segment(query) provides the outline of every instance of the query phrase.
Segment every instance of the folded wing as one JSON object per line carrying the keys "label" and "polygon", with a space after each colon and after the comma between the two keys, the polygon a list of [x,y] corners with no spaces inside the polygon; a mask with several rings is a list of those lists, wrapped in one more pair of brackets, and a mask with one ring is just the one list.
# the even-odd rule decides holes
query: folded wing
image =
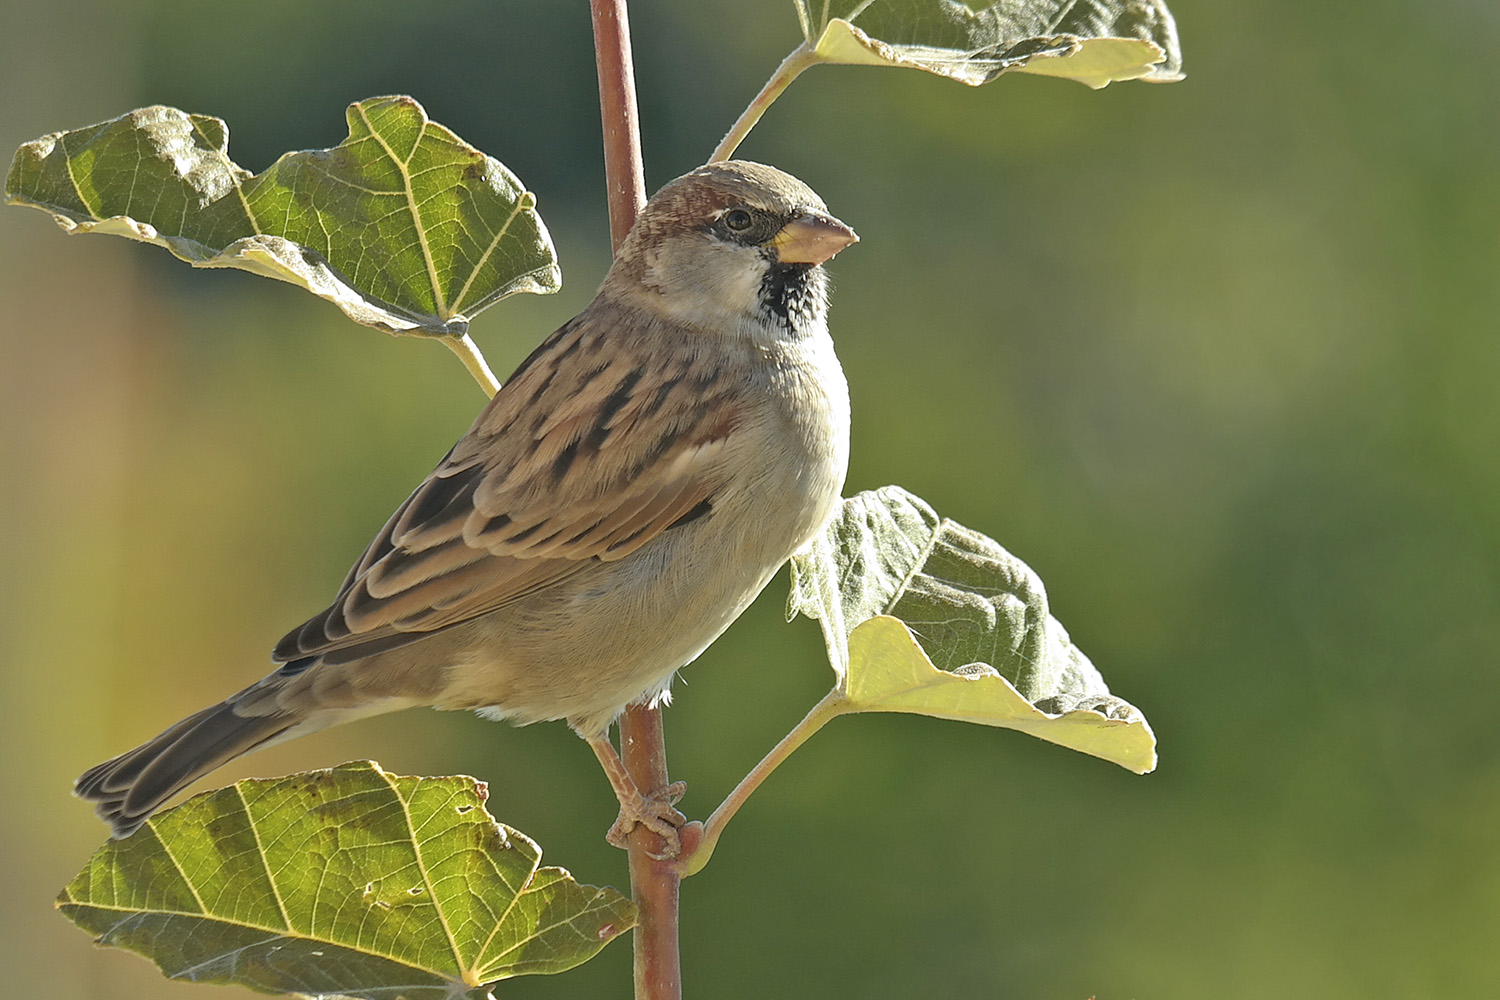
{"label": "folded wing", "polygon": [[677,524],[705,514],[727,479],[723,454],[741,418],[734,387],[723,383],[718,365],[689,351],[652,351],[653,362],[631,344],[610,342],[613,332],[639,328],[644,319],[601,316],[592,308],[554,334],[527,359],[444,460],[401,506],[356,563],[332,606],[283,638],[273,656],[292,670],[316,657],[336,662],[359,658],[476,617],[562,581],[594,561],[623,559]]}

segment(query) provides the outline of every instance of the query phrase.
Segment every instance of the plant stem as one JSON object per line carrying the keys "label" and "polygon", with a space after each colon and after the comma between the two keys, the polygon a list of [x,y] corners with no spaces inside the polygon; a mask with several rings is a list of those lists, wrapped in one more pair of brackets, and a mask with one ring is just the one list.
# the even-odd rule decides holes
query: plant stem
{"label": "plant stem", "polygon": [[[646,200],[626,0],[590,0],[599,82],[606,179],[612,246],[617,251]],[[650,852],[661,850],[660,837],[639,825],[629,838],[629,864],[632,894],[638,913],[633,935],[635,1000],[681,1000],[681,985],[678,928],[680,878],[673,863],[652,858]],[[668,783],[661,711],[633,705],[620,717],[620,755],[637,787],[649,795],[664,794]]]}
{"label": "plant stem", "polygon": [[459,358],[472,376],[489,397],[493,398],[502,387],[489,367],[484,357],[467,333],[460,337],[444,336],[440,338]]}
{"label": "plant stem", "polygon": [[810,67],[821,61],[814,51],[805,41],[788,55],[734,124],[710,157],[710,162],[717,162],[729,159],[740,144],[766,111],[797,76]]}
{"label": "plant stem", "polygon": [[[684,855],[677,863],[683,877],[695,874],[706,865],[724,828],[748,798],[777,767],[825,724],[845,711],[843,694],[836,687],[810,710],[808,714],[752,769],[702,826],[701,841],[690,853],[685,849]],[[691,841],[684,837],[685,848]]]}
{"label": "plant stem", "polygon": [[646,199],[626,0],[591,0],[599,82],[606,180],[612,248],[618,250]]}
{"label": "plant stem", "polygon": [[[629,837],[628,857],[633,899],[637,908],[637,922],[633,932],[635,1000],[681,1000],[681,983],[678,933],[680,877],[675,859],[659,859],[651,855],[662,851],[661,837],[639,825]],[[661,710],[637,705],[628,708],[620,720],[621,756],[637,787],[650,796],[664,794],[668,783]]]}

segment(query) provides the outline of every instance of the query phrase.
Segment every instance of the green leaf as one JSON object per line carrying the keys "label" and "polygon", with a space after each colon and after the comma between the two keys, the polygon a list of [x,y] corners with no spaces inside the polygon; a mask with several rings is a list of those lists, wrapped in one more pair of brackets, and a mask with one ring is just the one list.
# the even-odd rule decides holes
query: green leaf
{"label": "green leaf", "polygon": [[1043,584],[1031,569],[989,538],[937,515],[923,500],[893,486],[851,497],[811,546],[793,560],[789,618],[800,612],[820,621],[837,681],[841,712],[900,711],[1011,728],[1109,760],[1139,773],[1151,771],[1156,763],[1154,734],[1139,710],[1113,695],[1092,663],[1079,651],[1050,610]]}
{"label": "green leaf", "polygon": [[562,868],[541,868],[538,845],[487,814],[485,785],[467,777],[422,778],[391,775],[369,761],[277,779],[241,781],[157,815],[132,837],[107,843],[59,896],[58,908],[102,944],[126,948],[153,960],[170,979],[237,984],[265,992],[413,1000],[487,996],[486,984],[518,975],[561,972],[586,960],[634,923],[634,906],[613,889],[580,885]]}
{"label": "green leaf", "polygon": [[1007,72],[1016,71],[1075,79],[1097,89],[1115,81],[1137,79],[1165,83],[1181,79],[1181,56],[1174,20],[1163,0],[1005,0],[977,10],[951,0],[795,0],[807,47],[823,62],[917,68],[974,86],[987,83]]}
{"label": "green leaf", "polygon": [[549,235],[535,209],[535,198],[506,167],[428,119],[420,104],[408,97],[382,97],[354,103],[347,110],[349,137],[332,149],[287,153],[263,173],[253,175],[228,158],[228,127],[219,119],[159,106],[144,108],[105,123],[40,138],[19,147],[6,182],[6,201],[47,210],[66,231],[112,233],[162,246],[197,267],[233,267],[291,282],[333,302],[357,322],[393,333],[462,336],[472,315],[513,292],[555,292],[562,282]]}

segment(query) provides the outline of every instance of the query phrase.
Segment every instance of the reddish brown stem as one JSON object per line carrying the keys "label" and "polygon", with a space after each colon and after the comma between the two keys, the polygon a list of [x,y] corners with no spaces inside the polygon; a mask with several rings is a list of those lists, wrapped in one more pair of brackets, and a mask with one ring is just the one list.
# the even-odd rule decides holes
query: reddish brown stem
{"label": "reddish brown stem", "polygon": [[[678,937],[679,892],[680,880],[675,859],[662,860],[651,856],[662,851],[661,837],[639,825],[629,838],[629,866],[633,896],[638,912],[634,936],[635,1000],[681,1000],[681,985]],[[632,705],[620,719],[621,754],[638,788],[650,795],[663,793],[668,783],[661,711]]]}
{"label": "reddish brown stem", "polygon": [[[626,0],[590,0],[598,71],[612,247],[617,250],[646,200],[630,42]],[[629,865],[633,898],[639,911],[634,936],[635,1000],[681,1000],[681,985],[678,940],[678,906],[680,879],[672,862],[653,859],[650,852],[661,853],[660,837],[639,825],[629,839]],[[637,787],[648,795],[664,794],[668,780],[660,709],[629,707],[620,720],[620,755]]]}
{"label": "reddish brown stem", "polygon": [[616,251],[631,227],[646,198],[626,0],[591,0],[600,95],[608,203],[612,246]]}

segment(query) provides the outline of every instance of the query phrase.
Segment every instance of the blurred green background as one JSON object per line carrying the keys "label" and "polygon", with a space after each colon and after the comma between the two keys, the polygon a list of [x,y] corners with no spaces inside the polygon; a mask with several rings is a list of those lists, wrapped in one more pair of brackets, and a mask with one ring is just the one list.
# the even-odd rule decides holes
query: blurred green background
{"label": "blurred green background", "polygon": [[[1489,0],[1175,1],[1189,80],[1166,88],[1123,83],[1098,94],[1072,83],[1013,75],[978,91],[913,72],[818,67],[796,84],[741,150],[805,178],[864,239],[836,262],[833,323],[856,406],[850,491],[896,482],[1006,545],[1042,574],[1061,619],[1118,693],[1144,709],[1161,740],[1161,768],[1145,777],[1011,733],[911,717],[873,715],[834,722],[764,786],[683,897],[686,992],[694,997],[1393,998],[1500,997],[1500,736],[1494,721],[1500,604],[1500,8]],[[68,240],[40,212],[0,211],[0,860],[0,989],[6,996],[104,1000],[206,996],[125,953],[96,950],[50,906],[105,830],[67,791],[75,774],[259,676],[282,631],[322,607],[369,536],[470,421],[482,396],[442,347],[368,332],[296,289],[236,273],[196,273],[161,251],[102,237]],[[354,2],[0,1],[0,149],[158,101],[227,119],[236,160],[258,171],[284,150],[337,144],[348,101],[397,91],[514,169],[538,194],[566,272],[561,295],[500,304],[475,322],[475,336],[501,374],[590,297],[607,264],[596,98],[586,2]],[[491,782],[492,808],[586,881],[624,883],[624,858],[601,842],[614,805],[590,754],[562,725],[516,730],[461,715],[414,711],[325,733],[242,760],[214,783],[371,757],[405,773],[471,772]],[[667,720],[674,775],[690,783],[687,811],[701,817],[829,685],[815,625],[780,623],[785,577],[685,676]],[[699,163],[798,35],[791,2],[637,2],[633,17],[651,187]],[[502,997],[626,996],[630,950],[620,942],[579,971],[506,984]]]}

